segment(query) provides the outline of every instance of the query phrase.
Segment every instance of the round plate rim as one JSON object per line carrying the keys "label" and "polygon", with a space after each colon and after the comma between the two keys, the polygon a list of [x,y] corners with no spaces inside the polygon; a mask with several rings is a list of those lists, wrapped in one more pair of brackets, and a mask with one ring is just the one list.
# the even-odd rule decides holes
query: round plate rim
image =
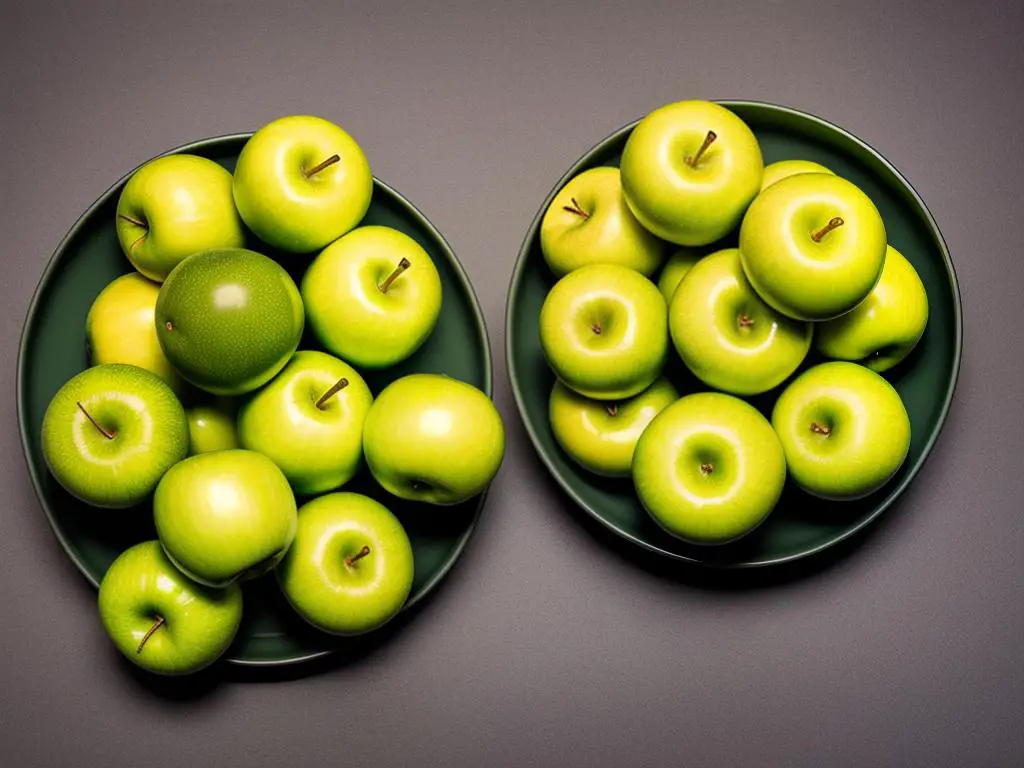
{"label": "round plate rim", "polygon": [[507,374],[519,415],[537,455],[560,487],[587,515],[618,536],[649,551],[678,561],[714,569],[756,568],[783,564],[815,555],[853,536],[873,522],[900,497],[924,465],[945,425],[958,382],[962,359],[963,334],[961,296],[956,271],[945,241],[933,216],[921,196],[901,172],[875,148],[845,129],[819,116],[787,106],[762,101],[725,99],[713,101],[728,108],[747,108],[788,115],[813,123],[846,139],[883,166],[910,195],[912,201],[922,215],[930,235],[938,245],[951,287],[954,312],[954,360],[937,422],[924,446],[920,457],[870,514],[823,542],[783,556],[727,562],[702,559],[666,549],[644,540],[604,517],[596,508],[585,501],[559,472],[541,444],[539,436],[528,418],[514,353],[513,296],[518,294],[528,257],[544,214],[557,192],[574,176],[590,164],[594,156],[619,143],[639,123],[636,119],[616,130],[590,148],[561,176],[544,201],[530,225],[519,251],[508,288],[505,316],[505,353]]}
{"label": "round plate rim", "polygon": [[[41,306],[43,295],[53,280],[57,266],[70,242],[103,205],[107,204],[137,170],[153,159],[198,150],[207,150],[218,145],[248,140],[253,132],[241,132],[213,136],[189,142],[165,151],[141,163],[118,179],[83,212],[60,241],[47,263],[32,295],[20,335],[16,377],[16,392],[19,434],[23,454],[35,495],[59,544],[79,572],[97,590],[99,584],[74,550],[56,520],[43,490],[40,472],[32,461],[27,427],[28,419],[24,379],[28,354],[28,339]],[[453,266],[457,279],[470,298],[474,323],[483,340],[484,378],[482,390],[493,399],[493,362],[486,320],[475,291],[461,262],[443,235],[412,202],[391,186],[374,176],[374,188],[388,194],[419,225],[436,239]],[[476,508],[467,528],[460,536],[442,566],[403,606],[402,611],[407,611],[428,596],[448,574],[462,554],[476,529],[490,489],[489,485],[477,498]],[[224,661],[237,666],[272,667],[303,663],[335,653],[332,648],[284,658],[255,660],[225,657]]]}

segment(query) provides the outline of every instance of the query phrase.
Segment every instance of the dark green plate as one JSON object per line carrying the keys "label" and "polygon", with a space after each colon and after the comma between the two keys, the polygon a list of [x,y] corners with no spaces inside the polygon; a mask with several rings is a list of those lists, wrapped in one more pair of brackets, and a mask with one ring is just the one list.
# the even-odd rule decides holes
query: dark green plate
{"label": "dark green plate", "polygon": [[[763,566],[793,560],[819,552],[854,534],[888,509],[911,482],[935,444],[952,399],[960,365],[962,337],[960,297],[953,265],[937,226],[920,197],[898,171],[875,150],[847,132],[819,118],[788,108],[755,102],[722,101],[750,125],[760,142],[766,163],[784,159],[816,160],[858,185],[872,198],[883,216],[890,242],[914,264],[927,288],[931,315],[924,337],[910,357],[887,374],[905,402],[913,427],[909,456],[898,474],[879,492],[857,502],[825,502],[788,487],[770,518],[750,535],[734,543],[717,547],[690,546],[664,533],[645,513],[628,480],[603,479],[577,466],[557,445],[547,417],[548,397],[555,378],[544,361],[538,334],[539,311],[554,280],[542,257],[539,239],[540,220],[555,194],[571,177],[594,166],[618,165],[622,149],[634,123],[621,128],[587,153],[568,170],[542,205],[527,234],[512,277],[507,306],[506,353],[510,378],[518,408],[541,459],[564,490],[585,512],[622,537],[652,551],[684,561],[719,567]],[[672,354],[669,375],[684,393],[705,389]],[[769,416],[776,393],[751,400]],[[735,244],[735,236],[722,242],[722,246]]]}
{"label": "dark green plate", "polygon": [[[135,542],[155,538],[150,503],[124,511],[95,509],[70,497],[48,473],[40,448],[40,427],[47,404],[62,384],[87,366],[84,329],[87,312],[96,296],[113,278],[132,270],[118,245],[114,224],[117,199],[130,173],[101,196],[74,225],[48,264],[30,306],[21,341],[17,393],[21,436],[34,488],[60,542],[81,572],[96,586],[116,555]],[[442,372],[492,393],[492,366],[484,320],[468,277],[443,237],[415,207],[389,186],[376,180],[372,203],[363,223],[387,225],[410,235],[430,253],[440,273],[445,298],[436,330],[416,354],[395,367],[365,376],[375,394],[395,378],[414,372]],[[274,665],[308,660],[345,647],[345,641],[315,631],[290,610],[272,576],[246,584],[243,623],[237,639],[225,657],[237,664]],[[415,553],[415,577],[407,609],[433,591],[462,552],[482,510],[486,494],[455,507],[442,509],[402,502],[384,493],[364,471],[345,489],[361,491],[377,498],[397,514],[408,531]],[[231,170],[249,133],[202,140],[173,150],[167,154],[187,152],[211,158]],[[276,257],[298,278],[312,257],[276,253],[253,238],[250,247]],[[301,348],[317,348],[315,340],[307,333]]]}

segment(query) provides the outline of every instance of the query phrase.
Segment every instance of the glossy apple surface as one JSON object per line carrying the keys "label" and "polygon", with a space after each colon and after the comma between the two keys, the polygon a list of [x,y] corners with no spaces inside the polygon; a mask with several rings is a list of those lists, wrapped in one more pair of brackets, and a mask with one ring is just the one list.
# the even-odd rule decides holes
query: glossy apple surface
{"label": "glossy apple surface", "polygon": [[222,401],[195,406],[186,411],[189,428],[189,455],[195,455],[217,451],[240,448],[236,425],[236,414],[234,404]]}
{"label": "glossy apple surface", "polygon": [[665,300],[667,305],[670,304],[677,287],[686,275],[706,253],[705,250],[683,247],[676,250],[667,260],[658,280],[657,285]]}
{"label": "glossy apple surface", "polygon": [[833,174],[831,170],[816,162],[805,160],[784,160],[765,165],[761,188],[762,191],[773,184],[791,176],[803,173],[820,173]]}

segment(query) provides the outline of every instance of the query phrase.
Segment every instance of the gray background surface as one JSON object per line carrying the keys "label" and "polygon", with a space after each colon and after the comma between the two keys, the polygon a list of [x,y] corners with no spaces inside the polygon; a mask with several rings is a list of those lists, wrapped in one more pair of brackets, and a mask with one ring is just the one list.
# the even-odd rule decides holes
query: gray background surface
{"label": "gray background surface", "polygon": [[[1024,755],[1024,435],[1020,304],[1024,278],[1021,226],[1024,16],[1018,3],[929,3],[918,10],[895,3],[574,2],[516,3],[213,3],[208,2],[3,4],[0,19],[0,230],[3,234],[0,467],[0,763],[30,766],[601,765],[1012,765]],[[451,242],[476,286],[491,331],[499,406],[509,426],[509,453],[476,537],[437,599],[362,657],[271,682],[233,672],[180,684],[156,684],[121,661],[98,625],[93,593],[61,551],[32,493],[17,437],[14,390],[18,335],[31,294],[53,248],[81,212],[120,175],[154,154],[191,139],[252,128],[289,113],[314,113],[339,121],[364,145],[376,173],[415,201]],[[954,406],[939,446],[898,509],[840,556],[809,570],[739,582],[674,570],[630,554],[585,523],[543,474],[514,410],[503,359],[503,303],[516,252],[539,203],[565,168],[604,135],[662,103],[684,97],[751,98],[785,103],[836,121],[881,150],[917,186],[944,232],[959,274],[965,311],[964,365]]]}

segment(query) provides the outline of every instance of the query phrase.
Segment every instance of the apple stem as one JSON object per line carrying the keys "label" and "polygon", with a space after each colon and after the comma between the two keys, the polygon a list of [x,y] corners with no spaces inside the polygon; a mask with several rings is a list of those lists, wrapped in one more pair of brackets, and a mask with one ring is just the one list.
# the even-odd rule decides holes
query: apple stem
{"label": "apple stem", "polygon": [[686,158],[686,163],[695,169],[702,156],[717,138],[717,134],[713,130],[709,130],[702,144],[695,155]]}
{"label": "apple stem", "polygon": [[738,320],[739,327],[744,328],[754,325],[754,321],[751,317],[744,313],[740,313]]}
{"label": "apple stem", "polygon": [[821,229],[811,235],[813,241],[816,243],[820,242],[828,233],[844,224],[844,220],[840,217],[837,216],[830,219],[828,223]]}
{"label": "apple stem", "polygon": [[585,220],[590,218],[590,214],[584,210],[582,208],[575,198],[571,198],[572,205],[567,205],[563,206],[563,210],[577,215]]}
{"label": "apple stem", "polygon": [[607,411],[609,415],[613,417],[617,416],[618,412],[618,404],[611,404],[607,406]]}
{"label": "apple stem", "polygon": [[112,440],[116,437],[116,433],[107,430],[92,416],[80,401],[76,401],[78,407],[95,428],[107,439]]}
{"label": "apple stem", "polygon": [[303,172],[307,180],[326,168],[340,161],[340,156],[337,154],[333,154],[312,168]]}
{"label": "apple stem", "polygon": [[816,423],[818,422],[813,422],[810,428],[812,432],[828,437],[832,430],[827,426]]}
{"label": "apple stem", "polygon": [[330,398],[349,385],[349,380],[343,376],[325,392],[321,396],[315,403],[316,407],[321,410],[325,410],[327,402]]}
{"label": "apple stem", "polygon": [[703,475],[706,476],[710,475],[714,470],[713,464],[707,462],[703,462],[700,466],[700,470]]}
{"label": "apple stem", "polygon": [[601,324],[595,323],[591,327],[592,332],[597,335],[601,335],[602,329]]}
{"label": "apple stem", "polygon": [[396,279],[406,270],[411,266],[411,262],[407,258],[403,257],[399,262],[396,268],[384,281],[379,287],[382,293],[386,293]]}
{"label": "apple stem", "polygon": [[154,624],[150,628],[140,642],[137,648],[137,653],[141,653],[145,645],[150,638],[161,626],[165,624],[165,618],[159,615],[156,615]]}
{"label": "apple stem", "polygon": [[136,226],[146,229],[148,229],[148,225],[144,222],[124,214],[119,213],[118,217],[127,222]]}
{"label": "apple stem", "polygon": [[370,548],[368,545],[364,545],[356,554],[345,558],[345,563],[348,567],[352,567],[357,561],[370,554]]}

